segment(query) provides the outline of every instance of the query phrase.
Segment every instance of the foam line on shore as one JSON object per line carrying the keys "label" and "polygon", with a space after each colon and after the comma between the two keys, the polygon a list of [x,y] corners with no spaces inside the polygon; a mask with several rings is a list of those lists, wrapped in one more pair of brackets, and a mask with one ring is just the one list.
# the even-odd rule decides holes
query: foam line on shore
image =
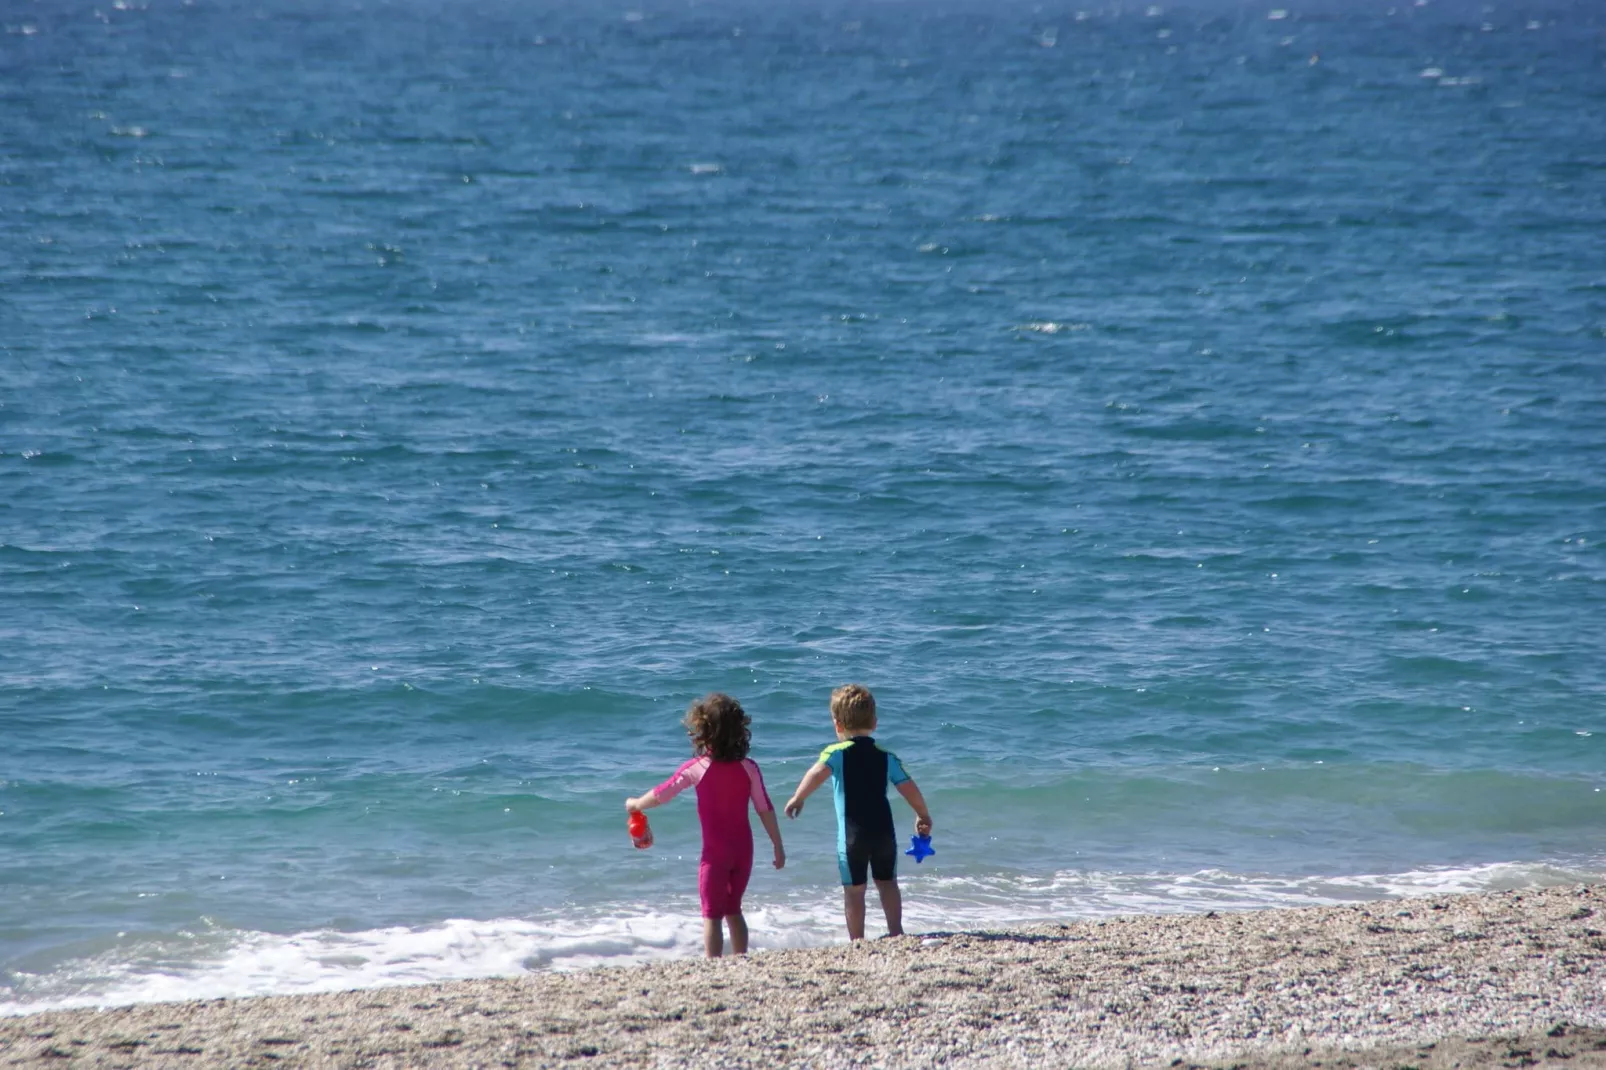
{"label": "foam line on shore", "polygon": [[[701,932],[695,904],[690,900],[652,905],[632,903],[596,908],[589,915],[557,915],[528,919],[452,919],[433,925],[346,932],[320,930],[285,935],[208,927],[171,934],[133,934],[34,974],[12,970],[0,988],[0,1016],[82,1007],[338,991],[646,962],[700,955]],[[1213,870],[1189,874],[1111,874],[1065,871],[1042,878],[1004,875],[951,876],[935,871],[906,877],[909,930],[996,928],[1131,914],[1195,913],[1336,904],[1438,893],[1514,889],[1576,883],[1596,878],[1590,870],[1513,863],[1462,868],[1430,868],[1384,875],[1280,877]],[[841,917],[832,888],[751,905],[749,915],[755,950],[822,946],[842,942]]]}
{"label": "foam line on shore", "polygon": [[1271,1067],[1322,1052],[1380,1050],[1494,1036],[1581,1037],[1563,1054],[1572,1067],[1602,1065],[1606,1020],[1606,887],[1576,886],[1256,912],[1133,916],[1022,928],[943,933],[840,947],[782,950],[713,962],[685,959],[628,967],[338,993],[132,1006],[101,1011],[61,1011],[0,1021],[0,1062],[60,1066],[60,1058],[110,1059],[129,1067],[164,1065],[177,1052],[228,1065],[318,1065],[538,1066],[593,1055],[614,1066],[830,1067],[1107,1067],[1221,1060]]}

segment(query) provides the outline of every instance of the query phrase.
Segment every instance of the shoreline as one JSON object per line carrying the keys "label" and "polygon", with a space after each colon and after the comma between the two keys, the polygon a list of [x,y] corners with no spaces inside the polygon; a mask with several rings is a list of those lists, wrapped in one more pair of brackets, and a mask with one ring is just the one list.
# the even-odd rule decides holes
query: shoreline
{"label": "shoreline", "polygon": [[924,1067],[1327,1066],[1606,1066],[1606,884],[1221,914],[1145,915],[1006,930],[925,934],[848,946],[769,951],[711,962],[699,959],[310,995],[271,996],[47,1012],[0,1020],[0,1066],[469,1067],[473,1066]]}

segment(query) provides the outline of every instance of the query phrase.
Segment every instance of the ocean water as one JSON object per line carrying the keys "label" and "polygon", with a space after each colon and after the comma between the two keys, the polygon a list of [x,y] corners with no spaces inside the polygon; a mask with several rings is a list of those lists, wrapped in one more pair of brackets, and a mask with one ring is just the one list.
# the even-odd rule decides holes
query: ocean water
{"label": "ocean water", "polygon": [[[1606,879],[1606,13],[1587,2],[1069,3],[309,0],[0,0],[0,1012],[186,997],[316,990],[621,962],[698,952],[693,806],[655,811],[656,848],[632,851],[620,806],[687,756],[679,714],[707,690],[731,691],[754,716],[754,754],[780,801],[828,741],[828,691],[856,679],[877,692],[882,729],[932,802],[937,856],[903,870],[910,928],[932,930],[1142,911],[1237,909]],[[816,802],[786,829],[789,866],[756,871],[747,902],[757,948],[841,941],[829,803]]]}

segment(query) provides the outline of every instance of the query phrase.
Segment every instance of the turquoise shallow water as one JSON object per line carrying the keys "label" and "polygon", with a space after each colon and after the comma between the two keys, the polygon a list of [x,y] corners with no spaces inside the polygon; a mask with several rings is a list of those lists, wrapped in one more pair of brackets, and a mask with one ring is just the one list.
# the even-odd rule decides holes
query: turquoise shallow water
{"label": "turquoise shallow water", "polygon": [[[1233,908],[1594,879],[1606,874],[1606,244],[1606,25],[1589,5],[1063,8],[1021,6],[644,4],[578,13],[530,4],[0,3],[0,1009],[376,984],[695,952],[693,808],[656,813],[657,849],[630,851],[619,805],[685,756],[677,716],[701,692],[728,689],[755,715],[755,756],[782,797],[826,741],[829,688],[860,679],[879,695],[883,731],[932,800],[938,857],[906,872],[911,924],[930,929],[1137,910]],[[829,808],[786,825],[791,865],[756,874],[749,901],[758,946],[838,940]]]}

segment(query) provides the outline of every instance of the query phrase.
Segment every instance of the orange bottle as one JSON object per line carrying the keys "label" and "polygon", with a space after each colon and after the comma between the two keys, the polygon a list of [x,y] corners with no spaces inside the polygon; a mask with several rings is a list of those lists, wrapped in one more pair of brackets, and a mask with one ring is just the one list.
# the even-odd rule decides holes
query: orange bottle
{"label": "orange bottle", "polygon": [[638,849],[646,849],[653,845],[653,838],[646,815],[639,810],[630,814],[628,820],[628,829],[634,846]]}

